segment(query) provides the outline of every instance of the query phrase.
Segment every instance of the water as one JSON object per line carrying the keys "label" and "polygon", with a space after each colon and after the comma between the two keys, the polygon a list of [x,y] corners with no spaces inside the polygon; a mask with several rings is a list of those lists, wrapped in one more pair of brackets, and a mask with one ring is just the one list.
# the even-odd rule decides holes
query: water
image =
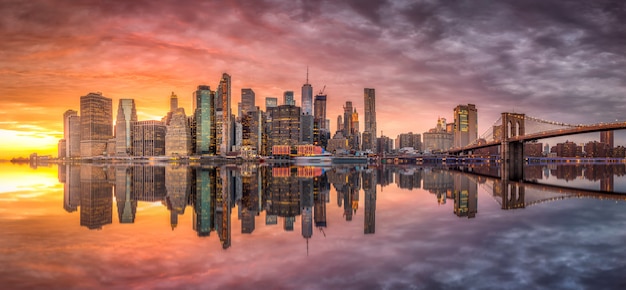
{"label": "water", "polygon": [[[527,182],[510,182],[486,176],[498,170],[489,168],[377,167],[336,167],[332,168],[233,166],[224,167],[125,165],[67,165],[32,168],[25,165],[1,164],[0,170],[0,282],[4,289],[42,288],[67,289],[103,288],[290,289],[436,289],[441,288],[508,289],[621,289],[625,287],[626,195],[613,194],[626,191],[623,165],[526,167],[524,175]],[[458,171],[473,171],[481,174],[466,174]]]}

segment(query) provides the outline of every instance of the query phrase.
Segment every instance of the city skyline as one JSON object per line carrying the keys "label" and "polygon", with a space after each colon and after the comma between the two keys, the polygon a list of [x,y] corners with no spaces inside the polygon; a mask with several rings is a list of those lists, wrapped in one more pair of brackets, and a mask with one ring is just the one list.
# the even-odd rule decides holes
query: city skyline
{"label": "city skyline", "polygon": [[[377,90],[377,132],[393,138],[404,132],[426,133],[440,116],[452,120],[452,108],[460,104],[476,104],[479,109],[478,134],[482,133],[504,111],[524,112],[541,118],[569,123],[593,123],[623,120],[625,81],[623,71],[626,34],[619,21],[626,17],[626,5],[617,1],[518,3],[513,1],[462,3],[414,4],[381,1],[298,3],[277,1],[248,4],[235,1],[227,4],[192,2],[187,5],[160,2],[132,3],[112,1],[91,5],[53,1],[35,1],[27,3],[0,4],[2,47],[0,65],[3,120],[0,124],[0,136],[3,140],[0,159],[36,152],[55,155],[57,142],[63,135],[63,113],[69,109],[79,110],[79,96],[100,91],[116,105],[120,99],[135,99],[139,120],[159,120],[169,109],[168,97],[173,90],[178,96],[179,106],[191,113],[191,95],[197,85],[207,83],[217,88],[216,80],[224,71],[232,76],[231,110],[235,112],[242,88],[252,88],[256,95],[256,104],[262,104],[268,96],[280,98],[284,91],[300,91],[309,66],[309,81],[314,95],[324,87],[327,95],[327,118],[333,123],[349,100],[363,117],[362,89],[371,87]],[[210,21],[202,11],[213,11],[224,16],[221,21]],[[293,98],[300,107],[300,96],[296,93]]]}

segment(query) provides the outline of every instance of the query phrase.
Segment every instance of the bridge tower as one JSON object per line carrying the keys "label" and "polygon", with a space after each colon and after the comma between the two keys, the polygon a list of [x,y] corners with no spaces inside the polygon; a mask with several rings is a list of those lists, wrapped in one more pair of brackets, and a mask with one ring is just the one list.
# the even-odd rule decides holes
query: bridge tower
{"label": "bridge tower", "polygon": [[525,114],[517,113],[510,113],[506,112],[502,114],[502,127],[501,148],[500,146],[502,165],[502,173],[501,177],[510,180],[518,181],[523,179],[524,152],[523,148],[524,148],[522,141],[516,141],[514,138],[525,135]]}

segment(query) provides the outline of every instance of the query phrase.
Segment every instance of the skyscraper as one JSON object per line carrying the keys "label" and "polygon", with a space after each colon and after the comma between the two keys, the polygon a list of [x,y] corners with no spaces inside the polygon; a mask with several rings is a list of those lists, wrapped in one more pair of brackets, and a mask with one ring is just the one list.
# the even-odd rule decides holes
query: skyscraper
{"label": "skyscraper", "polygon": [[166,127],[163,122],[153,120],[132,122],[132,130],[133,156],[160,156],[165,155],[165,149]]}
{"label": "skyscraper", "polygon": [[612,131],[604,131],[600,132],[600,142],[607,144],[608,144],[610,149],[613,149],[614,147],[614,132]]}
{"label": "skyscraper", "polygon": [[343,123],[343,132],[344,136],[348,136],[352,131],[352,115],[353,111],[352,102],[350,101],[346,101],[344,108]]}
{"label": "skyscraper", "polygon": [[376,137],[377,129],[376,120],[375,97],[375,89],[371,88],[364,88],[364,112],[365,116],[364,131],[370,133],[363,136],[368,136],[366,141],[364,137],[363,144],[363,150],[372,150],[373,152],[377,152],[376,147]]}
{"label": "skyscraper", "polygon": [[313,115],[312,108],[312,98],[313,94],[312,87],[309,83],[308,80],[308,66],[307,68],[307,77],[306,82],[302,87],[301,103],[303,116],[304,115]]}
{"label": "skyscraper", "polygon": [[458,105],[454,110],[454,147],[463,147],[473,142],[478,138],[477,129],[477,110],[474,104],[470,104],[466,105]]}
{"label": "skyscraper", "polygon": [[196,106],[195,110],[196,128],[196,154],[215,154],[216,150],[215,113],[215,108],[213,107],[215,103],[215,93],[211,91],[209,86],[203,85],[199,85],[195,93],[194,102]]}
{"label": "skyscraper", "polygon": [[113,137],[112,114],[112,99],[104,97],[101,93],[90,93],[85,96],[81,96],[80,101],[80,122],[81,132],[80,151],[81,157],[90,157],[103,155],[107,148],[107,141]]}
{"label": "skyscraper", "polygon": [[80,157],[80,129],[81,131],[80,122],[80,118],[77,111],[73,110],[67,110],[64,114],[64,138],[66,141],[66,152],[65,154],[67,158]]}
{"label": "skyscraper", "polygon": [[117,117],[115,128],[115,137],[116,141],[115,152],[115,156],[128,156],[132,155],[132,124],[137,121],[137,114],[134,99],[120,99],[118,108]]}
{"label": "skyscraper", "polygon": [[187,117],[183,108],[179,108],[172,112],[172,115],[170,123],[167,128],[165,139],[165,154],[168,156],[188,156],[192,154],[191,137],[191,130],[187,123]]}
{"label": "skyscraper", "polygon": [[318,127],[321,129],[328,129],[330,128],[326,128],[326,106],[327,96],[325,95],[319,94],[315,96],[314,107],[314,112],[315,122],[318,123]]}
{"label": "skyscraper", "polygon": [[231,77],[227,73],[223,73],[218,89],[218,97],[221,101],[222,107],[222,141],[220,147],[220,154],[224,155],[226,153],[231,151],[231,145],[233,145],[231,128],[232,130],[231,121]]}
{"label": "skyscraper", "polygon": [[283,95],[283,105],[289,105],[294,106],[296,105],[293,91],[285,91]]}
{"label": "skyscraper", "polygon": [[242,115],[245,115],[246,113],[256,111],[255,98],[255,94],[253,90],[249,88],[242,88],[241,93],[241,107]]}

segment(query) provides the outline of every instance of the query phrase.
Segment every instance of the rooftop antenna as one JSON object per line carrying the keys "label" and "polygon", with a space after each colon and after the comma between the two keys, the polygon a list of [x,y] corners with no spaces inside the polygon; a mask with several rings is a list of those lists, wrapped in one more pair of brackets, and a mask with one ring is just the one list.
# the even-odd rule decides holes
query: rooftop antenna
{"label": "rooftop antenna", "polygon": [[307,71],[306,84],[309,84],[309,80],[308,82],[309,77],[309,73],[308,64],[307,67]]}

